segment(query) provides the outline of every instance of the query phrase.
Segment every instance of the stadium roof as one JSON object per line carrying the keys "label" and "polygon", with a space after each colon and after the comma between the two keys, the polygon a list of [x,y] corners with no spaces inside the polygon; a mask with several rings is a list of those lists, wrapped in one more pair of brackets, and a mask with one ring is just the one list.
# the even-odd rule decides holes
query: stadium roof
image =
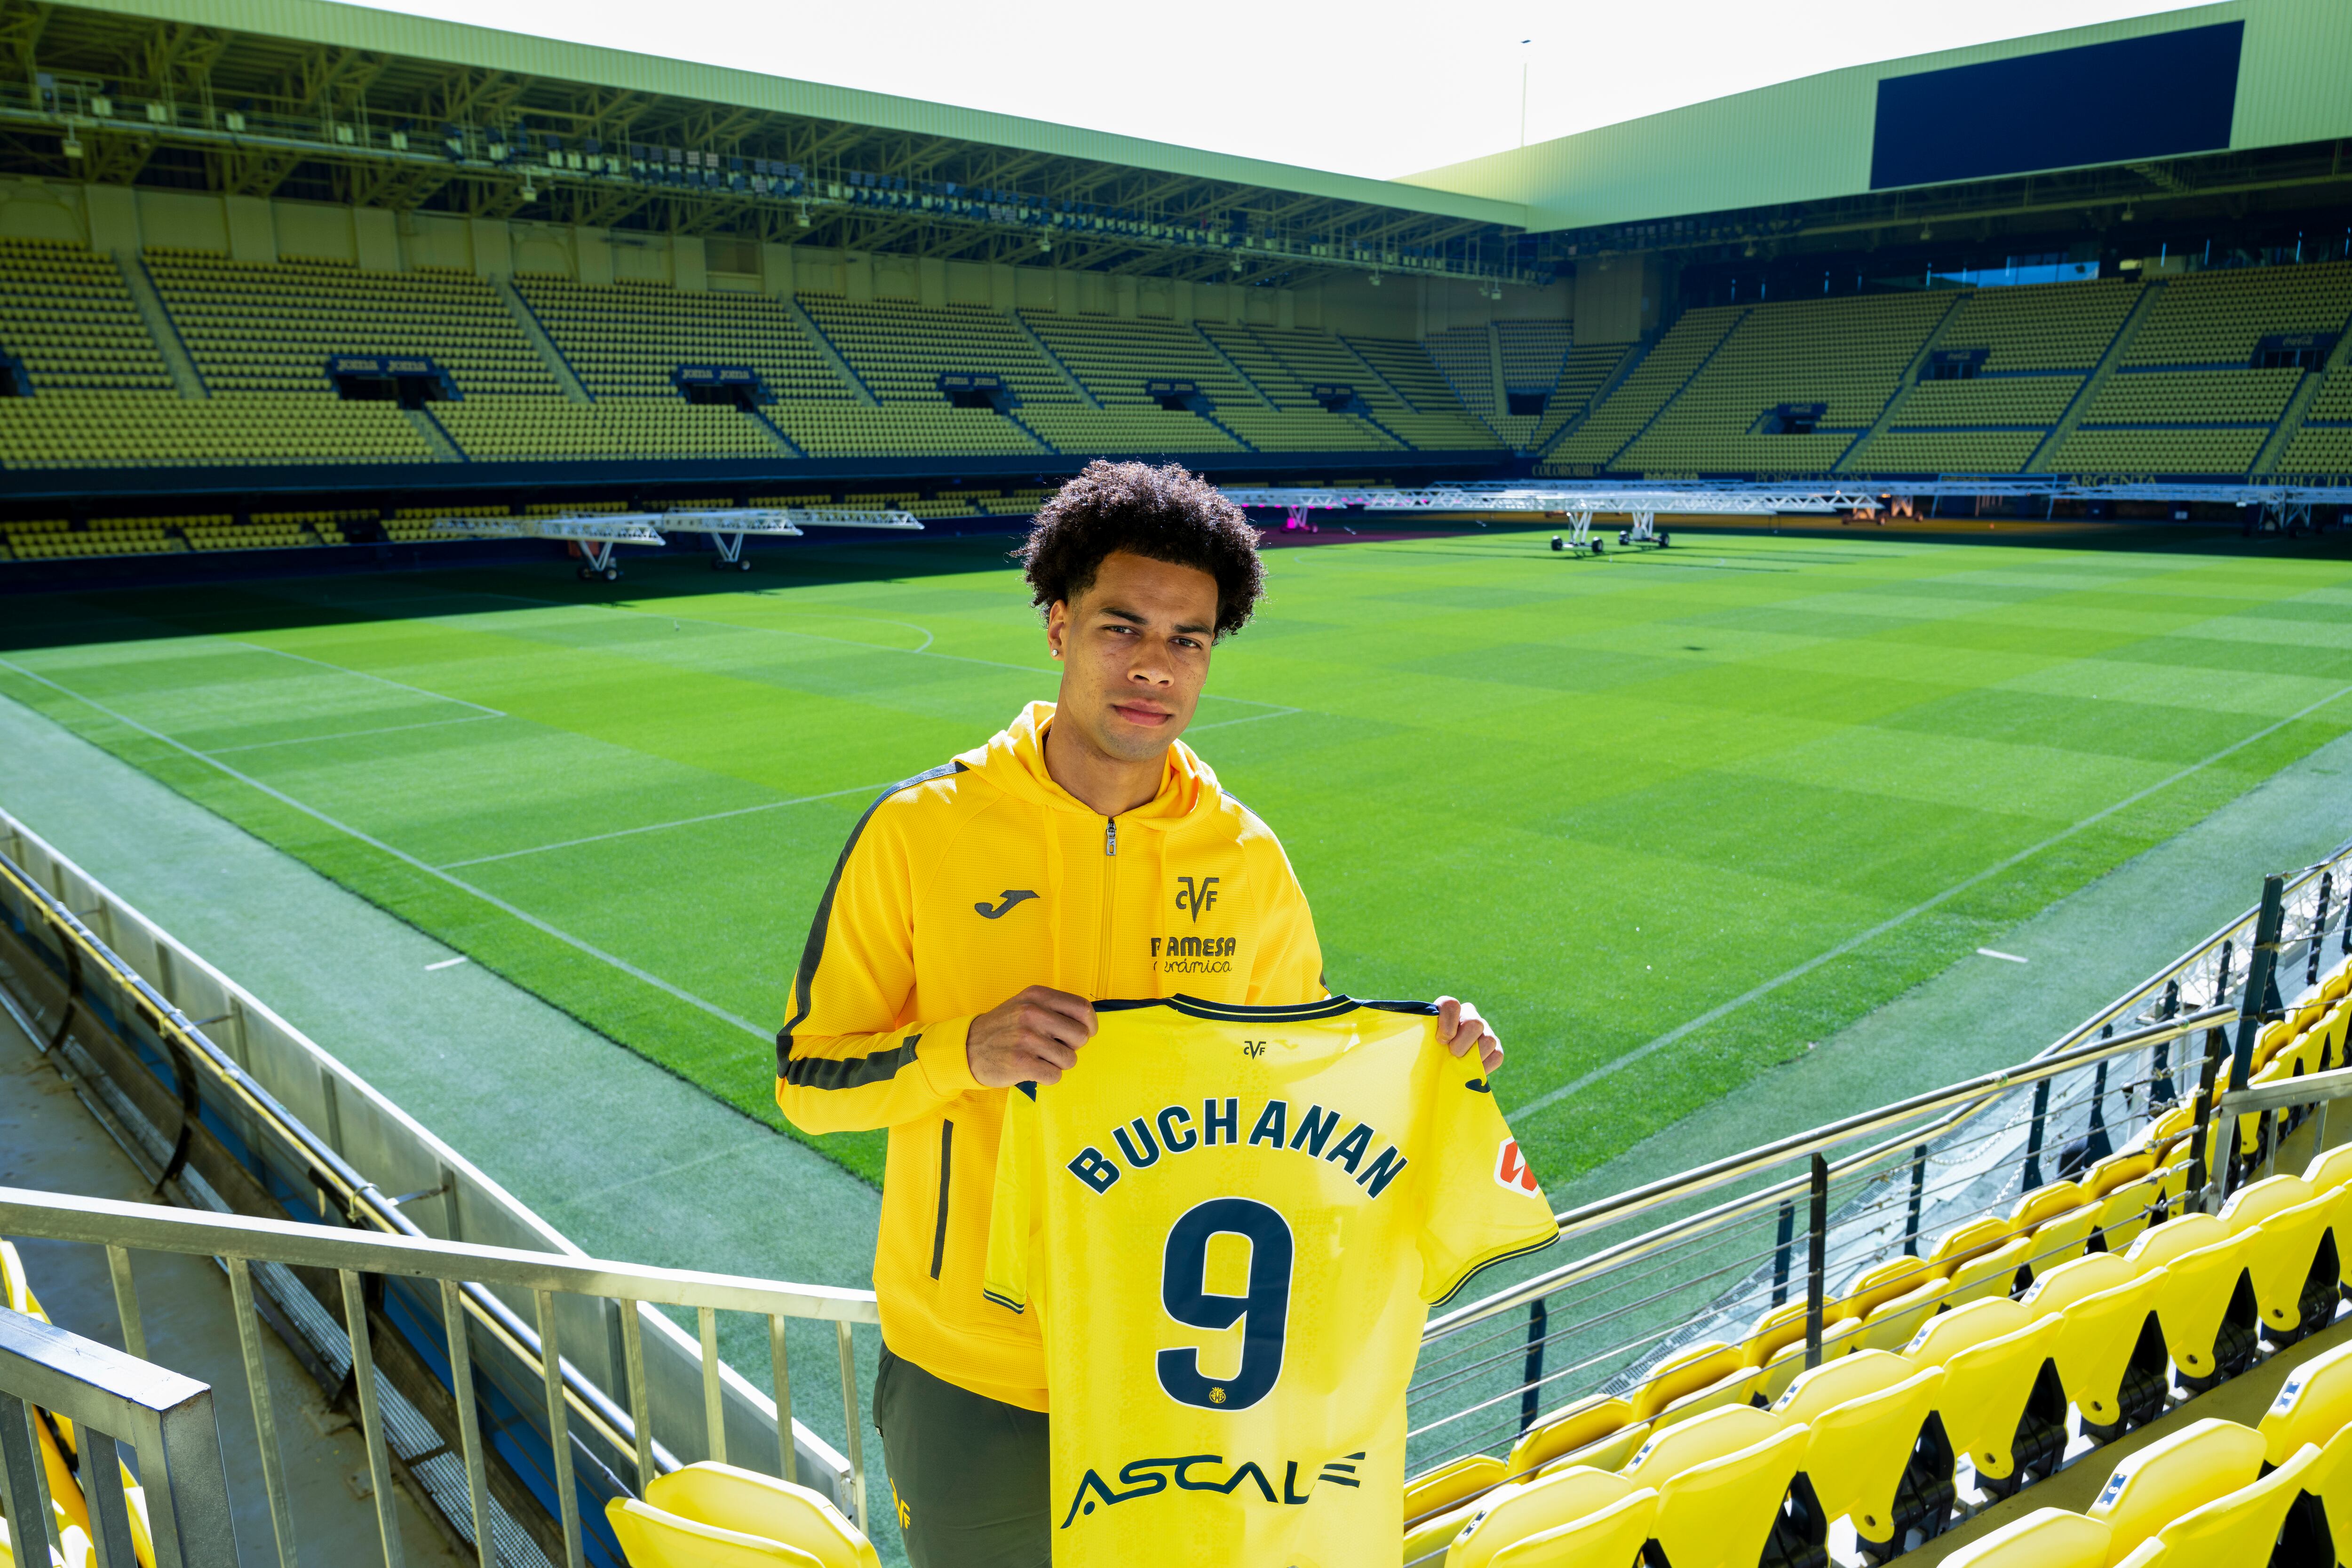
{"label": "stadium roof", "polygon": [[2347,195],[2342,161],[2322,146],[2315,169],[2294,169],[2272,153],[2352,135],[2352,6],[2342,0],[2228,0],[2224,2],[1822,73],[1403,177],[1408,183],[1524,204],[1530,229],[1598,249],[1653,249],[1655,236],[1624,231],[1664,219],[1812,205],[1805,218],[1864,227],[1889,210],[1909,216],[2010,215],[2038,202],[2054,211],[2200,194],[2247,191],[2316,177]]}
{"label": "stadium roof", "polygon": [[[969,258],[1130,267],[1272,282],[1336,267],[1497,274],[1510,270],[1522,205],[1506,198],[1313,170],[990,112],[315,0],[101,0],[72,5],[0,0],[0,33],[20,69],[0,87],[0,133],[17,169],[106,181],[196,184],[247,195],[277,194],[690,232],[739,232]],[[89,144],[87,160],[68,156],[68,142]]]}

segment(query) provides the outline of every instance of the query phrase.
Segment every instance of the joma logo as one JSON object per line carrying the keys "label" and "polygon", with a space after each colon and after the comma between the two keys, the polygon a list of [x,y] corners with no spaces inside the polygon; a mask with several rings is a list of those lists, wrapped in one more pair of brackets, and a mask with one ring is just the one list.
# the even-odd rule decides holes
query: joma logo
{"label": "joma logo", "polygon": [[1213,908],[1218,897],[1216,887],[1221,879],[1213,876],[1200,878],[1196,888],[1194,877],[1186,876],[1176,879],[1181,887],[1174,900],[1177,908],[1187,910],[1195,922],[1203,910]]}

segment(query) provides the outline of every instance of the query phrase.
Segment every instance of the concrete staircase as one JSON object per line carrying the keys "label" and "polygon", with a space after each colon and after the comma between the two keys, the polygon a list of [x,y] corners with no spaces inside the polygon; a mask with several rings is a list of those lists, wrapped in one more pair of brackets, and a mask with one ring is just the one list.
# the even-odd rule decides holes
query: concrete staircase
{"label": "concrete staircase", "polygon": [[491,286],[533,349],[571,400],[583,404],[593,403],[593,397],[554,342],[534,311],[508,279],[492,279]]}
{"label": "concrete staircase", "polygon": [[1901,379],[1871,426],[1860,434],[1832,467],[1831,473],[1842,475],[1851,471],[1850,466],[1869,443],[1892,426],[1893,421],[1917,384],[1931,355],[1940,345],[1972,290],[1960,290],[1902,374]]}
{"label": "concrete staircase", "polygon": [[402,412],[404,419],[434,452],[436,461],[463,463],[470,460],[442,425],[426,410],[404,408]]}
{"label": "concrete staircase", "polygon": [[815,321],[792,295],[779,296],[779,301],[843,381],[861,406],[879,407],[878,400]]}
{"label": "concrete staircase", "polygon": [[2320,369],[2304,375],[2284,409],[2274,428],[2250,466],[2249,478],[2259,479],[2274,475],[2296,431],[2300,428],[2314,401],[2331,377],[2346,374],[2347,364],[2352,364],[2352,321],[2347,321],[2339,331],[2336,342]]}
{"label": "concrete staircase", "polygon": [[2167,285],[2160,280],[2145,285],[2141,296],[2118,329],[2116,334],[2057,423],[2024,463],[2021,472],[2042,474],[2080,424],[2099,390],[2116,369]]}
{"label": "concrete staircase", "polygon": [[175,390],[185,399],[202,399],[210,395],[200,372],[169,313],[142,259],[134,252],[116,251],[112,258],[148,332],[166,367]]}

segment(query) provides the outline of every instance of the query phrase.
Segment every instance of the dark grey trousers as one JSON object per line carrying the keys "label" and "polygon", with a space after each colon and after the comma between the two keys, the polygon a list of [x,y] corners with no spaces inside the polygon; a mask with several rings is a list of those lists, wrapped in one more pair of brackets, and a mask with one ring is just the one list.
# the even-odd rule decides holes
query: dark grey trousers
{"label": "dark grey trousers", "polygon": [[1051,1559],[1048,1415],[990,1399],[946,1382],[894,1355],[884,1346],[874,1392],[875,1422],[882,1436],[892,1500],[912,1568],[1047,1568]]}

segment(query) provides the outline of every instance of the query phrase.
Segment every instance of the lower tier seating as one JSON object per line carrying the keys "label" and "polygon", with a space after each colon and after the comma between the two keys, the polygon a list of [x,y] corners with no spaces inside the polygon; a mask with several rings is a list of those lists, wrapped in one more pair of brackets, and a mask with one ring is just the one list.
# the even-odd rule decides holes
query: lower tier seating
{"label": "lower tier seating", "polygon": [[484,397],[434,405],[434,415],[466,455],[477,460],[655,458],[777,458],[784,455],[777,443],[751,416],[726,405],[694,405],[675,398],[608,399],[588,405],[557,398]]}

